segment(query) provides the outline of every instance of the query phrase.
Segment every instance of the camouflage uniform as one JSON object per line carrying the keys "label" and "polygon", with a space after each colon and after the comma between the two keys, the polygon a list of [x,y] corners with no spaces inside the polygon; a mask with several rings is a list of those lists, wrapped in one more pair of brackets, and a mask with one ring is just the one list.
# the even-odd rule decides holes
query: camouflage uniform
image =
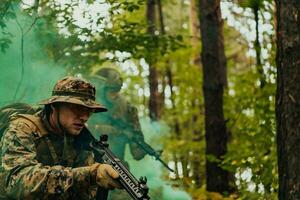
{"label": "camouflage uniform", "polygon": [[[144,138],[141,129],[137,113],[137,109],[130,104],[121,96],[119,95],[114,99],[113,104],[105,114],[103,112],[102,116],[92,116],[91,122],[93,125],[92,131],[96,133],[105,133],[109,135],[109,143],[110,147],[117,157],[124,160],[125,149],[127,144],[129,145],[130,152],[134,159],[139,160],[145,156],[146,152],[138,147],[135,143],[130,140],[130,137],[139,137],[142,141]],[[103,101],[104,105],[106,106],[105,102]]]}
{"label": "camouflage uniform", "polygon": [[[89,121],[92,129],[99,133],[105,133],[109,135],[109,143],[110,147],[117,157],[124,160],[124,156],[126,144],[129,144],[130,150],[132,155],[134,159],[139,160],[143,158],[146,154],[146,152],[138,147],[135,143],[130,140],[131,137],[136,137],[144,141],[144,138],[139,121],[137,110],[134,106],[129,103],[123,96],[118,93],[122,86],[123,82],[121,76],[118,71],[112,68],[101,68],[93,78],[95,84],[101,85],[103,87],[99,87],[99,95],[97,96],[105,107],[109,110],[100,116],[93,116],[91,120]],[[112,99],[108,97],[108,93],[112,91],[116,92],[116,96]]]}
{"label": "camouflage uniform", "polygon": [[[78,199],[95,199],[97,186],[91,175],[90,167],[94,162],[94,155],[88,144],[94,139],[85,127],[78,136],[71,136],[67,134],[63,136],[57,135],[50,131],[50,126],[46,114],[46,108],[42,111],[33,115],[19,115],[12,121],[5,132],[1,142],[2,161],[0,171],[1,191],[2,199]],[[67,77],[57,82],[55,86],[51,98],[40,103],[46,105],[57,102],[65,102],[77,104],[92,108],[97,112],[107,111],[103,106],[95,102],[95,89],[93,85],[83,80],[72,77]]]}
{"label": "camouflage uniform", "polygon": [[[100,116],[93,116],[89,122],[89,127],[96,133],[104,133],[108,134],[109,146],[116,156],[124,161],[128,166],[128,164],[124,159],[126,146],[128,143],[130,150],[131,154],[135,160],[139,160],[143,158],[147,153],[136,144],[129,139],[132,137],[136,137],[140,139],[140,140],[144,140],[144,138],[139,121],[137,109],[126,100],[123,96],[118,93],[122,86],[123,82],[120,73],[116,70],[112,68],[101,68],[91,79],[97,86],[102,85],[98,89],[99,92],[97,97],[98,97],[103,105],[108,108],[108,111],[104,113]],[[125,191],[117,190],[110,193],[109,199],[118,200],[129,200],[131,199]],[[108,95],[109,92],[114,92],[117,94],[113,98],[109,98]]]}

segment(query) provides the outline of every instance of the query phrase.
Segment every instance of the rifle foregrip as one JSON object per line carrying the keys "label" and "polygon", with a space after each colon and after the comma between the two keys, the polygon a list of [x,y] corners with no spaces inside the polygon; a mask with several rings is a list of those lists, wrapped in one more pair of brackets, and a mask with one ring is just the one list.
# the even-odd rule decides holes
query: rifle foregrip
{"label": "rifle foregrip", "polygon": [[138,180],[135,178],[133,174],[129,171],[124,163],[118,158],[114,155],[112,151],[108,148],[108,144],[106,143],[107,139],[107,137],[103,137],[101,142],[101,138],[100,137],[100,141],[96,143],[99,148],[105,152],[103,158],[104,162],[111,165],[119,174],[120,177],[119,180],[121,184],[131,197],[135,200],[150,200],[150,196],[149,198],[148,193],[149,190],[147,184],[147,179],[142,177]]}
{"label": "rifle foregrip", "polygon": [[125,166],[122,161],[116,158],[112,160],[106,155],[104,156],[104,161],[109,164],[118,172],[120,177],[119,180],[121,184],[134,200],[149,200],[150,198],[148,195],[148,187],[146,184],[146,182],[140,181],[137,180]]}

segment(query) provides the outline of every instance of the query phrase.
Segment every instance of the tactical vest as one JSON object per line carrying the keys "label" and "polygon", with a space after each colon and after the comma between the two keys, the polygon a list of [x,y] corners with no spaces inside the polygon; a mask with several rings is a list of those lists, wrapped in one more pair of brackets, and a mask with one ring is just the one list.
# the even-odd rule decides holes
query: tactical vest
{"label": "tactical vest", "polygon": [[61,165],[67,167],[77,167],[91,165],[94,161],[92,152],[84,148],[79,144],[75,142],[73,137],[67,136],[64,137],[53,134],[49,134],[43,123],[41,118],[39,116],[24,114],[19,114],[17,119],[15,121],[23,122],[27,124],[30,128],[35,138],[34,142],[36,147],[36,159],[44,165],[52,166],[55,165]]}
{"label": "tactical vest", "polygon": [[[28,134],[33,134],[36,151],[36,158],[38,162],[48,166],[61,165],[67,167],[72,167],[72,168],[92,165],[95,161],[94,155],[89,145],[92,140],[94,139],[90,132],[85,128],[80,135],[75,138],[71,136],[59,136],[48,131],[43,123],[42,118],[36,115],[24,114],[18,114],[12,121],[24,123],[30,128],[31,132]],[[6,195],[4,184],[6,179],[6,174],[0,171],[0,200],[8,199]],[[97,192],[97,185],[89,187],[90,192],[89,194],[93,196],[97,193],[97,200],[99,199],[103,200],[106,199],[106,192],[104,197],[100,191]],[[87,199],[85,195],[74,191],[76,193],[72,194],[75,195],[77,199]],[[101,162],[102,155],[98,154],[96,157],[97,162]]]}

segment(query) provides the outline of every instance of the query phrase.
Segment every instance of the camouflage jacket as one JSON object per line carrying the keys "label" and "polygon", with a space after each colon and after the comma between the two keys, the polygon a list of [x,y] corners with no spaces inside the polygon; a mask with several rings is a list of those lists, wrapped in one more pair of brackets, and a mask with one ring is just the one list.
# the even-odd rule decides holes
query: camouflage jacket
{"label": "camouflage jacket", "polygon": [[120,95],[119,95],[111,102],[101,99],[103,104],[108,108],[108,111],[99,115],[93,115],[89,121],[89,127],[95,134],[104,133],[109,135],[109,142],[110,148],[118,158],[124,160],[125,152],[126,145],[128,144],[131,153],[134,159],[139,160],[143,158],[146,154],[146,152],[129,139],[132,137],[137,137],[144,141],[144,136],[141,128],[138,116],[138,112],[136,108]]}
{"label": "camouflage jacket", "polygon": [[41,117],[36,116],[43,126],[39,125],[23,117],[19,117],[11,122],[2,139],[1,144],[2,161],[0,171],[0,179],[1,183],[0,196],[4,194],[1,199],[53,199],[57,200],[74,199],[95,199],[97,186],[91,180],[90,174],[88,166],[94,163],[94,155],[87,145],[92,136],[83,131],[77,138],[59,136],[47,130],[47,122]]}

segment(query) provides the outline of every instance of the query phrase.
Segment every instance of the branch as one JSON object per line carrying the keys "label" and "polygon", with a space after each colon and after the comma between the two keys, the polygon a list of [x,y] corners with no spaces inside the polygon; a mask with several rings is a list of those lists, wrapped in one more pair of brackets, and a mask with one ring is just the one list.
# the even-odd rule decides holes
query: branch
{"label": "branch", "polygon": [[35,17],[35,18],[32,23],[29,27],[24,33],[24,36],[32,29],[36,22],[39,18],[40,17]]}
{"label": "branch", "polygon": [[[21,78],[17,86],[14,96],[14,101],[15,101],[20,88],[24,78],[25,67],[24,62],[24,38],[27,33],[31,30],[38,19],[39,19],[37,9],[38,11],[39,0],[35,0],[34,11],[35,17],[32,23],[26,31],[24,33],[24,29],[21,25],[18,19],[17,14],[15,20],[17,24],[20,29],[21,33]],[[25,5],[23,1],[21,2]],[[14,10],[13,7],[12,9]]]}
{"label": "branch", "polygon": [[[17,94],[23,81],[25,68],[24,63],[24,30],[19,21],[17,15],[16,16],[15,20],[17,24],[20,29],[21,33],[21,78],[17,86],[14,96],[14,101],[16,100]],[[14,10],[13,7],[12,9]]]}
{"label": "branch", "polygon": [[19,2],[22,2],[20,3],[29,7],[32,6],[26,3],[22,0]]}

